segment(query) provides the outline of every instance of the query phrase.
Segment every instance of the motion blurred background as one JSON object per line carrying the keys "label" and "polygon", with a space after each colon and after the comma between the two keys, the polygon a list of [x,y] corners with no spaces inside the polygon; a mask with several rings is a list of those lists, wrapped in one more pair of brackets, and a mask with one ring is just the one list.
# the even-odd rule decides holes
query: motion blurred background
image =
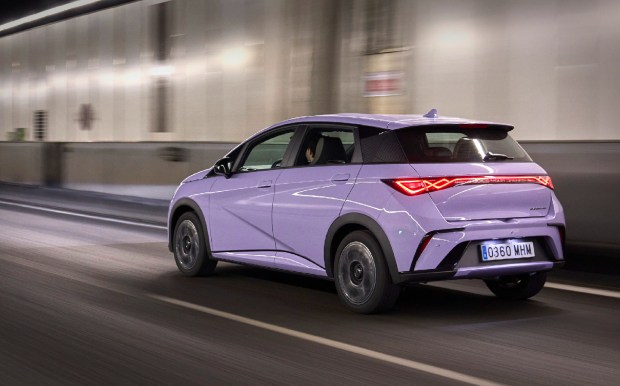
{"label": "motion blurred background", "polygon": [[614,217],[619,212],[620,172],[620,2],[616,0],[339,0],[220,0],[128,1],[85,0],[74,2],[53,1],[8,3],[0,28],[0,155],[0,181],[169,200],[182,177],[208,167],[244,138],[275,122],[295,116],[344,112],[391,113],[424,113],[434,107],[443,115],[514,123],[513,135],[551,175],[568,216],[567,234],[570,248],[594,248],[611,255],[620,249],[620,227]]}

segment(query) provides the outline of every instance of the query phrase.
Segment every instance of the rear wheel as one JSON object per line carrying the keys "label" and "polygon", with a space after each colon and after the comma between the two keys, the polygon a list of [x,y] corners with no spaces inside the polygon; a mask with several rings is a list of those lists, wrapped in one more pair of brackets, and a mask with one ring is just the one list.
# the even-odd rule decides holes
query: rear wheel
{"label": "rear wheel", "polygon": [[542,289],[546,281],[547,272],[539,272],[535,273],[515,276],[500,277],[498,280],[484,280],[487,286],[497,297],[512,300],[522,300],[527,299],[539,293]]}
{"label": "rear wheel", "polygon": [[340,299],[343,304],[354,311],[360,313],[374,313],[388,310],[392,308],[398,297],[401,288],[391,282],[388,268],[381,249],[374,237],[368,231],[355,231],[344,238],[337,249],[334,270],[336,288]]}
{"label": "rear wheel", "polygon": [[215,269],[217,261],[210,259],[204,232],[197,216],[191,212],[187,212],[182,215],[176,223],[173,240],[175,262],[179,270],[186,276],[203,276],[211,274]]}

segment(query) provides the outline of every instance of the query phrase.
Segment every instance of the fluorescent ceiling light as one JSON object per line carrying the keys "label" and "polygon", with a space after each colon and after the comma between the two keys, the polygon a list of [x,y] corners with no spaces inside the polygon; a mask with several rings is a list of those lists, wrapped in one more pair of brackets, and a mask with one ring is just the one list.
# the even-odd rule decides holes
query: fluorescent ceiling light
{"label": "fluorescent ceiling light", "polygon": [[72,9],[91,4],[101,1],[102,0],[78,0],[70,3],[59,6],[28,16],[0,25],[0,32],[6,30],[28,23],[38,20],[67,11]]}
{"label": "fluorescent ceiling light", "polygon": [[173,67],[169,65],[159,65],[161,66],[156,66],[150,69],[150,73],[152,76],[159,77],[165,77],[170,76],[174,74],[174,67]]}
{"label": "fluorescent ceiling light", "polygon": [[234,47],[226,50],[220,55],[220,60],[221,64],[225,67],[240,68],[246,65],[249,59],[250,55],[248,51],[245,47]]}

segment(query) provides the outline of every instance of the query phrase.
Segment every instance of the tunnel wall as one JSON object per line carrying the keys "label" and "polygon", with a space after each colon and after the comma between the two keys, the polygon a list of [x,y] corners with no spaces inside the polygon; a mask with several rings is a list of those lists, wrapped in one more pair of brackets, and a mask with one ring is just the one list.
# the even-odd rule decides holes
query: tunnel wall
{"label": "tunnel wall", "polygon": [[[620,2],[616,0],[582,1],[552,0],[529,1],[453,0],[175,0],[166,2],[143,0],[0,37],[0,141],[19,128],[26,128],[27,140],[36,138],[32,120],[36,112],[47,112],[46,141],[77,142],[100,141],[239,141],[271,123],[295,116],[340,112],[423,113],[436,107],[441,115],[508,122],[519,128],[513,133],[518,140],[620,140],[620,22]],[[160,27],[156,22],[158,9],[164,16]],[[372,89],[377,83],[388,88]]]}
{"label": "tunnel wall", "polygon": [[191,174],[209,167],[237,144],[231,143],[178,143],[173,142],[157,143],[52,143],[61,149],[56,152],[47,150],[45,146],[51,143],[0,143],[0,181],[32,185],[58,186],[70,189],[162,199],[170,199],[176,187],[182,179]]}
{"label": "tunnel wall", "polygon": [[[297,0],[175,0],[167,2],[144,0],[46,25],[0,38],[0,140],[4,140],[18,128],[26,128],[26,140],[36,140],[33,118],[36,111],[47,112],[46,141],[78,142],[101,141],[238,141],[276,121],[316,111],[322,113],[335,112],[338,95],[339,45],[336,17],[341,3],[330,0],[301,1]],[[347,63],[354,65],[362,59],[358,56]]]}
{"label": "tunnel wall", "polygon": [[[170,199],[178,183],[186,176],[209,167],[218,159],[234,147],[234,143],[177,143],[60,143],[61,152],[47,152],[42,143],[0,143],[0,181],[26,184],[59,186],[71,189],[163,199]],[[567,241],[574,247],[594,247],[612,252],[620,249],[620,224],[616,217],[620,209],[620,142],[540,142],[529,141],[521,143],[528,152],[552,177],[557,195],[565,208],[567,220]],[[58,180],[44,180],[54,162],[60,165]],[[46,157],[61,156],[60,160],[46,159]]]}
{"label": "tunnel wall", "polygon": [[43,168],[43,143],[28,142],[16,143],[0,142],[0,181],[37,185],[42,185],[44,181]]}

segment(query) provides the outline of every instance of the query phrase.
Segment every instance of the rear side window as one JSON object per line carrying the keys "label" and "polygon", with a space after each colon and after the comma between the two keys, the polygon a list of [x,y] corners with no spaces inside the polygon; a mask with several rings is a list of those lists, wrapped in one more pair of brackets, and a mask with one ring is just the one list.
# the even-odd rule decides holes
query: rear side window
{"label": "rear side window", "polygon": [[490,126],[482,128],[461,128],[457,125],[446,125],[442,126],[414,127],[394,130],[409,163],[491,162],[531,162],[531,159],[518,143],[508,135],[504,128]]}
{"label": "rear side window", "polygon": [[372,164],[383,163],[406,163],[408,162],[397,137],[393,131],[370,128],[359,128],[360,138],[363,162]]}

